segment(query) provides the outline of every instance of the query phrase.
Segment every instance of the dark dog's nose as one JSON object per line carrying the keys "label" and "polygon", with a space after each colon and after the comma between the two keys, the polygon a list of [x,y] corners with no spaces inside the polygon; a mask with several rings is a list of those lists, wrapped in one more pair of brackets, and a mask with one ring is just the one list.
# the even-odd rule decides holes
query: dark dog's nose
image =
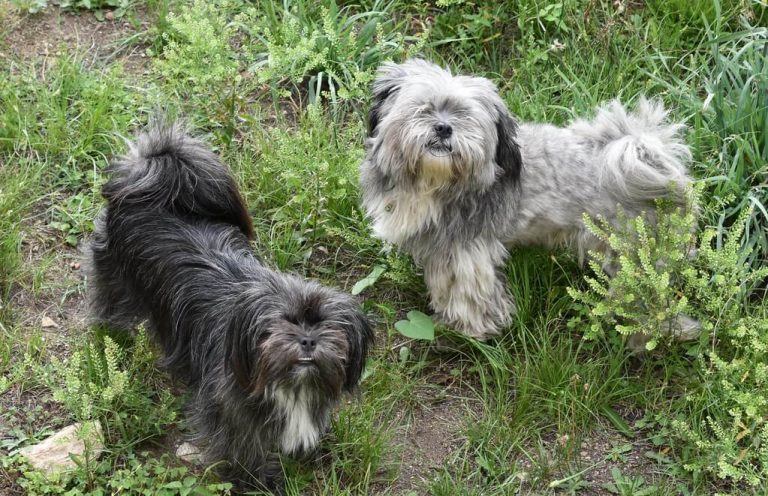
{"label": "dark dog's nose", "polygon": [[450,137],[452,133],[452,127],[446,123],[442,122],[435,125],[434,129],[436,133],[439,138],[444,139]]}
{"label": "dark dog's nose", "polygon": [[299,338],[299,342],[302,350],[303,351],[308,354],[313,352],[316,347],[316,340],[312,337],[304,336]]}

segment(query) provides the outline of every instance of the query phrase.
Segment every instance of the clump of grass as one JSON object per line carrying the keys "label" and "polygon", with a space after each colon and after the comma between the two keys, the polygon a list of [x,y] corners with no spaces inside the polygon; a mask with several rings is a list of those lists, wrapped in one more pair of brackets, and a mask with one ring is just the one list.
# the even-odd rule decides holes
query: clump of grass
{"label": "clump of grass", "polygon": [[720,204],[715,207],[716,222],[722,239],[725,230],[747,209],[751,212],[744,234],[743,245],[751,254],[749,260],[756,264],[768,258],[768,192],[762,183],[768,172],[768,28],[747,27],[744,31],[729,37],[718,37],[711,40],[713,66],[709,70],[706,83],[707,97],[700,129],[706,130],[707,161],[705,171],[712,186],[712,195]]}
{"label": "clump of grass", "polygon": [[[362,232],[362,215],[358,205],[357,172],[363,153],[360,145],[361,131],[359,126],[334,127],[328,113],[319,106],[310,106],[302,117],[298,129],[290,130],[280,127],[265,130],[252,145],[259,153],[258,157],[243,156],[237,160],[249,203],[254,208],[261,227],[258,232],[264,247],[272,253],[278,266],[283,269],[290,268],[308,259],[314,250],[322,246],[327,251],[337,248],[341,240],[330,235],[334,228]],[[371,243],[366,235],[364,243]]]}
{"label": "clump of grass", "polygon": [[15,151],[38,160],[51,160],[51,167],[46,170],[46,178],[55,180],[57,185],[77,188],[89,179],[86,174],[100,167],[112,153],[121,134],[131,127],[142,114],[142,97],[127,90],[122,80],[122,70],[118,67],[105,70],[86,64],[82,57],[68,54],[58,59],[52,67],[45,68],[46,79],[38,81],[36,67],[30,67],[10,76],[0,84],[0,95],[4,101],[5,112],[0,115],[0,152],[7,153]]}
{"label": "clump of grass", "polygon": [[30,160],[11,153],[8,157],[9,162],[6,166],[0,169],[0,232],[2,236],[0,240],[0,325],[4,321],[3,316],[8,309],[6,301],[11,284],[15,279],[16,275],[21,265],[21,254],[20,249],[22,238],[21,228],[20,224],[24,214],[30,207],[35,198],[29,192],[37,190],[41,171]]}
{"label": "clump of grass", "polygon": [[[60,231],[67,243],[75,246],[82,235],[90,231],[92,219],[99,204],[97,190],[100,183],[102,169],[116,148],[120,138],[140,114],[141,99],[127,91],[121,80],[121,69],[101,70],[87,66],[79,56],[64,56],[53,66],[46,69],[46,79],[38,82],[35,69],[23,70],[0,83],[0,99],[5,100],[7,111],[0,115],[0,154],[14,158],[26,169],[13,172],[15,177],[5,182],[11,195],[15,184],[26,184],[25,200],[32,201],[50,193],[51,185],[59,193],[49,198],[62,198],[62,203],[53,205],[50,214],[50,226]],[[36,182],[23,181],[24,175],[31,172],[35,174]]]}

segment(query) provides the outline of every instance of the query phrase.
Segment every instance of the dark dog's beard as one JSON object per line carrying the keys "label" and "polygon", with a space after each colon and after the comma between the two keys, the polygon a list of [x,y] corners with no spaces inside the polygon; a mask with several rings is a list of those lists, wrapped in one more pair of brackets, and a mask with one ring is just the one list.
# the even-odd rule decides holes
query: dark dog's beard
{"label": "dark dog's beard", "polygon": [[302,388],[314,390],[328,398],[337,399],[341,394],[345,378],[345,367],[348,350],[348,343],[342,331],[329,329],[316,333],[317,344],[315,349],[309,353],[302,350],[298,342],[295,324],[284,321],[274,326],[270,334],[260,345],[260,357],[256,366],[253,390],[254,395],[264,394],[267,389],[277,385],[291,389]]}

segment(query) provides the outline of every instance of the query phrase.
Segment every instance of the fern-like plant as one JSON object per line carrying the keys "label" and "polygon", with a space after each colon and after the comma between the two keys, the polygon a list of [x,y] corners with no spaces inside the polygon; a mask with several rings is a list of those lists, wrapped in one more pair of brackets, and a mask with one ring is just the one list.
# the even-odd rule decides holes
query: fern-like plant
{"label": "fern-like plant", "polygon": [[689,208],[687,214],[660,205],[656,213],[659,222],[651,225],[641,217],[625,221],[622,227],[611,227],[604,222],[587,220],[590,231],[614,251],[618,270],[611,279],[601,271],[602,264],[609,261],[596,253],[591,264],[594,274],[586,276],[586,288],[568,288],[581,312],[571,323],[572,328],[584,325],[584,337],[593,338],[614,332],[627,336],[644,335],[651,337],[647,347],[653,349],[667,333],[669,322],[681,313],[695,317],[701,324],[701,339],[687,350],[695,356],[690,374],[699,378],[672,406],[676,412],[667,436],[687,470],[752,485],[764,484],[768,477],[768,315],[765,303],[750,297],[756,286],[768,276],[768,268],[751,269],[750,255],[743,247],[743,237],[752,213],[746,208],[726,233],[720,228],[705,228],[697,243],[693,229],[697,223]]}

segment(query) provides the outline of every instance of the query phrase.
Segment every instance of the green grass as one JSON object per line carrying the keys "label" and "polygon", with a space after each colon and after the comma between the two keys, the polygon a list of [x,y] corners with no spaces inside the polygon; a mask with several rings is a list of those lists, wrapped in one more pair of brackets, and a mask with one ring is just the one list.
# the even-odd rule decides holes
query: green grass
{"label": "green grass", "polygon": [[[385,272],[360,294],[379,336],[359,396],[342,405],[315,460],[284,461],[288,494],[595,494],[763,494],[768,490],[765,385],[766,303],[737,281],[718,286],[722,273],[758,274],[768,253],[765,179],[767,159],[768,83],[766,5],[755,0],[614,2],[601,0],[443,0],[435,2],[373,1],[180,2],[150,0],[115,4],[134,28],[103,59],[62,45],[58,57],[0,58],[0,493],[219,494],[228,492],[207,467],[186,466],[173,455],[175,437],[183,428],[183,390],[154,367],[156,353],[146,341],[84,325],[84,282],[72,265],[101,205],[99,190],[107,161],[157,111],[184,116],[201,131],[233,169],[257,224],[255,248],[270,264],[348,290],[379,265]],[[625,351],[622,336],[610,329],[592,339],[583,317],[590,309],[570,298],[567,287],[586,291],[589,269],[580,269],[570,255],[531,249],[515,251],[505,269],[518,309],[514,323],[495,342],[479,343],[437,326],[437,342],[404,338],[393,326],[411,310],[430,312],[419,267],[372,238],[359,205],[357,171],[363,152],[368,86],[381,60],[398,60],[417,54],[494,80],[513,112],[521,118],[563,123],[614,97],[631,103],[642,93],[661,97],[689,127],[687,137],[694,153],[693,173],[704,183],[700,225],[712,227],[714,254],[697,263],[710,282],[686,287],[693,306],[704,314],[722,308],[721,318],[712,319],[717,346],[660,344],[665,350],[640,358]],[[107,453],[79,467],[69,481],[48,481],[30,470],[15,452],[73,421],[95,419],[105,424]],[[82,16],[103,15],[114,2],[69,2]],[[148,57],[145,71],[132,72],[125,58],[133,50]],[[43,2],[14,2],[14,6],[57,14],[60,8]],[[0,8],[5,26],[20,25],[12,6]],[[41,315],[54,316],[60,328],[42,327]],[[728,237],[744,217],[745,233]]]}

